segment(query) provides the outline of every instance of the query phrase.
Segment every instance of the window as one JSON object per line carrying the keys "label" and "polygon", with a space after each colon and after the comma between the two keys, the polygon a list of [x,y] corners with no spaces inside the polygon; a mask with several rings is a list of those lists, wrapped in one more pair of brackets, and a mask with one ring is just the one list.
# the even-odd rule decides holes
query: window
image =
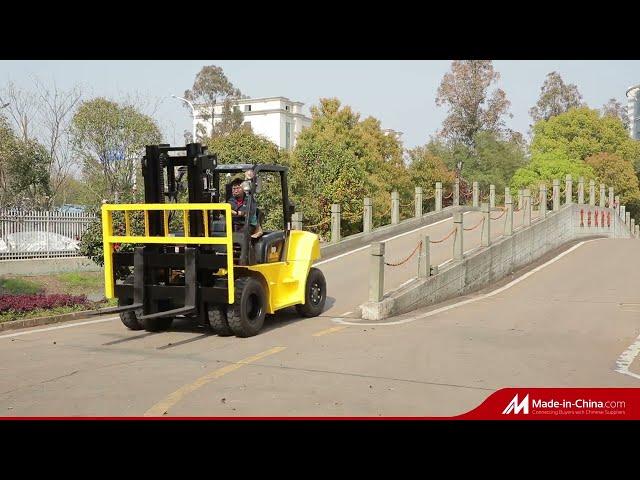
{"label": "window", "polygon": [[285,110],[288,111],[289,111],[289,105],[285,105]]}
{"label": "window", "polygon": [[245,105],[244,107],[244,111],[247,112],[251,112],[251,105]]}

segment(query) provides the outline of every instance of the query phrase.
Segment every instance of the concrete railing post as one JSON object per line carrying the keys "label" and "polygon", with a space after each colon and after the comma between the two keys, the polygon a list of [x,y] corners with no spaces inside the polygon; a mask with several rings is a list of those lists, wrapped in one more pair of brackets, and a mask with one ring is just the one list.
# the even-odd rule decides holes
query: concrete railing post
{"label": "concrete railing post", "polygon": [[614,196],[614,189],[613,187],[609,187],[609,193],[608,204],[608,208],[613,208]]}
{"label": "concrete railing post", "polygon": [[519,189],[518,192],[518,210],[521,210],[523,206],[523,189]]}
{"label": "concrete railing post", "polygon": [[565,182],[565,205],[573,203],[572,202],[572,179],[571,175],[567,174],[566,177]]}
{"label": "concrete railing post", "polygon": [[504,198],[504,204],[506,208],[506,200],[509,195],[510,197],[510,187],[505,187]]}
{"label": "concrete railing post", "polygon": [[419,260],[419,267],[418,278],[424,278],[431,276],[430,253],[430,239],[429,235],[421,235],[421,244]]}
{"label": "concrete railing post", "polygon": [[532,210],[530,190],[528,189],[524,189],[523,199],[524,207],[524,226],[531,226],[531,214]]}
{"label": "concrete railing post", "polygon": [[481,205],[481,209],[484,220],[483,222],[481,236],[481,246],[486,247],[490,245],[490,211],[491,213],[490,207],[488,203],[483,202]]}
{"label": "concrete railing post", "polygon": [[489,207],[491,208],[495,208],[495,185],[490,185],[489,203]]}
{"label": "concrete railing post", "polygon": [[640,238],[640,225],[636,225],[635,228],[635,233],[634,231],[635,237],[636,239]]}
{"label": "concrete railing post", "polygon": [[630,233],[632,237],[635,236],[635,219],[633,218],[631,218],[630,223]]}
{"label": "concrete railing post", "polygon": [[372,227],[373,223],[372,219],[373,215],[373,203],[371,197],[364,197],[363,214],[363,232],[368,233],[372,231]]}
{"label": "concrete railing post", "polygon": [[594,180],[590,180],[589,187],[589,205],[591,206],[595,206],[595,182]]}
{"label": "concrete railing post", "polygon": [[442,183],[440,182],[436,182],[435,193],[435,211],[439,213],[442,209]]}
{"label": "concrete railing post", "polygon": [[553,194],[552,192],[553,200],[553,211],[555,212],[559,210],[560,206],[560,192],[559,188],[560,188],[558,179],[554,179],[553,182]]}
{"label": "concrete railing post", "polygon": [[600,184],[600,199],[599,197],[600,202],[599,204],[600,208],[605,208],[606,201],[605,196],[606,198],[605,189],[605,184]]}
{"label": "concrete railing post", "polygon": [[331,243],[335,243],[340,241],[341,237],[341,208],[340,204],[331,204]]}
{"label": "concrete railing post", "polygon": [[540,186],[539,210],[540,214],[539,215],[541,219],[545,219],[546,217],[547,205],[547,191],[546,184],[542,183]]}
{"label": "concrete railing post", "polygon": [[292,216],[292,229],[295,230],[303,230],[303,216],[301,212],[294,212]]}
{"label": "concrete railing post", "polygon": [[472,205],[475,209],[479,206],[478,201],[479,203],[479,191],[478,182],[474,181],[472,185]]}
{"label": "concrete railing post", "polygon": [[627,226],[627,229],[629,229],[631,221],[631,213],[629,212],[625,212],[625,222]]}
{"label": "concrete railing post", "polygon": [[615,203],[616,207],[615,208],[615,212],[618,216],[620,213],[620,199],[619,195],[617,196],[615,196]]}
{"label": "concrete railing post", "polygon": [[459,178],[456,178],[454,183],[453,198],[453,206],[459,206],[460,204],[460,193]]}
{"label": "concrete railing post", "polygon": [[415,216],[416,218],[420,218],[422,217],[423,205],[423,192],[422,187],[415,187],[415,196],[414,200],[415,208]]}
{"label": "concrete railing post", "polygon": [[625,215],[626,207],[625,205],[621,205],[619,214],[622,220],[622,221],[626,223],[626,219]]}
{"label": "concrete railing post", "polygon": [[463,259],[463,215],[460,211],[453,214],[453,222],[456,229],[454,236],[454,248],[453,257],[454,261],[459,261]]}
{"label": "concrete railing post", "polygon": [[395,190],[391,192],[391,224],[398,224],[400,221],[400,206],[399,193]]}
{"label": "concrete railing post", "polygon": [[385,244],[382,242],[373,242],[371,245],[370,275],[369,290],[369,301],[374,302],[381,302],[384,292],[384,264]]}
{"label": "concrete railing post", "polygon": [[504,236],[509,236],[513,234],[513,204],[511,196],[509,193],[505,193],[505,200],[506,216],[504,232]]}
{"label": "concrete railing post", "polygon": [[584,179],[583,177],[579,177],[578,190],[578,204],[584,204]]}

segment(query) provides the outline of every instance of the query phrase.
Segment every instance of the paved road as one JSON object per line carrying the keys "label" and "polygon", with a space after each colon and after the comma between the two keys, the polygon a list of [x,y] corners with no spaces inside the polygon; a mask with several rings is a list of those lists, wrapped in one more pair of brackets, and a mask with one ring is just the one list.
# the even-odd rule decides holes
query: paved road
{"label": "paved road", "polygon": [[116,320],[45,331],[39,328],[0,335],[0,415],[13,416],[131,416],[152,415],[199,416],[406,416],[455,415],[472,409],[492,392],[506,386],[640,386],[640,361],[636,359],[626,365],[629,375],[615,372],[616,363],[640,335],[640,301],[636,286],[640,280],[640,241],[607,239],[588,242],[501,293],[428,317],[429,308],[402,317],[405,323],[386,325],[341,325],[329,316],[300,321],[291,312],[270,323],[262,334],[246,339],[216,337],[180,320],[170,331],[160,333],[130,332]]}

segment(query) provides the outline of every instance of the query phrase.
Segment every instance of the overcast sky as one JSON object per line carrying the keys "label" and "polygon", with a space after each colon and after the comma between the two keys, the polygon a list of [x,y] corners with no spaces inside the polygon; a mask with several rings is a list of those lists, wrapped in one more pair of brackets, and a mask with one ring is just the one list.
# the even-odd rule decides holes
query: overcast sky
{"label": "overcast sky", "polygon": [[[147,96],[161,101],[155,117],[162,127],[166,142],[183,143],[182,131],[191,129],[190,112],[177,100],[170,98],[171,94],[180,95],[192,85],[195,76],[203,65],[216,65],[222,67],[227,76],[242,93],[251,97],[282,96],[305,103],[305,113],[323,97],[336,97],[361,114],[361,118],[371,115],[381,120],[383,127],[403,132],[404,147],[409,148],[424,144],[439,129],[446,114],[445,108],[434,105],[438,84],[450,66],[450,61],[267,61],[190,60],[186,61],[48,61],[0,61],[0,89],[10,80],[20,86],[30,87],[33,75],[45,81],[54,81],[64,89],[79,83],[89,96],[105,96],[117,99],[129,94]],[[628,87],[640,83],[640,61],[512,61],[500,60],[493,63],[500,75],[499,86],[504,89],[511,103],[510,112],[514,116],[506,122],[510,128],[526,134],[529,127],[528,109],[535,103],[546,74],[557,70],[566,83],[575,83],[589,106],[599,108],[610,98],[616,98],[626,105],[625,92]]]}

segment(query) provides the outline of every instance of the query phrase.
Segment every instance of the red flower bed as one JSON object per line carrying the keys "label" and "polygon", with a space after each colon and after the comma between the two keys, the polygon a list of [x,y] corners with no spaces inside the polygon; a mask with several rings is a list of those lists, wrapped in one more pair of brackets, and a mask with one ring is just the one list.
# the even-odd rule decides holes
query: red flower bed
{"label": "red flower bed", "polygon": [[64,306],[68,306],[81,305],[89,307],[90,304],[85,295],[75,296],[64,294],[56,294],[46,295],[39,294],[35,295],[0,295],[0,313],[8,311],[23,312],[27,312],[38,308],[47,309]]}

